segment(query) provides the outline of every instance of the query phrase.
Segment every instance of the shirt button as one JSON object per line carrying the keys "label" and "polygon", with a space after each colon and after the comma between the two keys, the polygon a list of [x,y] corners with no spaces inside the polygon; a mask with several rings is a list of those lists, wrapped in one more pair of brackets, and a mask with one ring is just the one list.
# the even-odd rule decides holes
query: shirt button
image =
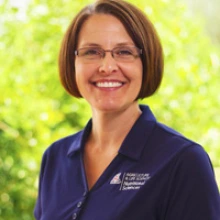
{"label": "shirt button", "polygon": [[79,209],[82,205],[82,202],[80,202],[82,201],[78,202],[77,206]]}
{"label": "shirt button", "polygon": [[75,220],[77,217],[77,213],[75,213],[72,215],[72,219]]}

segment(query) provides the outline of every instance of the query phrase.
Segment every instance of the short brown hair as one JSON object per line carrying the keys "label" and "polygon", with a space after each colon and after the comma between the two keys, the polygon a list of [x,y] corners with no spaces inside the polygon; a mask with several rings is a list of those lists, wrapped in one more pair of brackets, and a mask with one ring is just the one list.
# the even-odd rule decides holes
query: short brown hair
{"label": "short brown hair", "polygon": [[138,48],[142,49],[142,53],[141,58],[143,66],[143,76],[141,89],[137,99],[152,96],[158,88],[162,80],[164,63],[163,58],[163,53],[161,44],[159,38],[153,25],[143,12],[128,2],[121,0],[99,0],[94,3],[83,8],[75,17],[71,23],[65,35],[61,47],[59,57],[59,71],[61,83],[67,91],[67,92],[76,97],[82,97],[77,86],[75,76],[75,55],[74,51],[76,50],[79,32],[84,22],[91,16],[95,14],[109,14],[114,16],[121,21],[133,41]]}

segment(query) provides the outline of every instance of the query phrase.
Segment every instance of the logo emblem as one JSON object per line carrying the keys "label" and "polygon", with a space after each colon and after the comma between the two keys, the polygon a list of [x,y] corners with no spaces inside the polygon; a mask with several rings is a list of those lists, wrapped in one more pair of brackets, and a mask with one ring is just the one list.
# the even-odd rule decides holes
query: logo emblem
{"label": "logo emblem", "polygon": [[119,173],[115,175],[112,179],[110,183],[111,184],[121,184],[121,180],[120,177],[121,173]]}
{"label": "logo emblem", "polygon": [[149,173],[119,173],[115,175],[110,182],[110,184],[119,185],[120,185],[119,191],[135,190],[139,190],[151,177]]}

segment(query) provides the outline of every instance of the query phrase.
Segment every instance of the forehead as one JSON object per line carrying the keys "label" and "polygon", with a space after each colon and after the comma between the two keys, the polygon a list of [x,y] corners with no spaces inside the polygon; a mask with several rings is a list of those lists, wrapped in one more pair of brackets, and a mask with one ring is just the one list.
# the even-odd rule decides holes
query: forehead
{"label": "forehead", "polygon": [[85,44],[89,42],[94,43],[98,43],[102,44],[107,43],[133,43],[133,42],[127,31],[121,21],[117,18],[111,15],[105,14],[95,14],[88,18],[83,24],[79,33],[78,40],[78,44]]}

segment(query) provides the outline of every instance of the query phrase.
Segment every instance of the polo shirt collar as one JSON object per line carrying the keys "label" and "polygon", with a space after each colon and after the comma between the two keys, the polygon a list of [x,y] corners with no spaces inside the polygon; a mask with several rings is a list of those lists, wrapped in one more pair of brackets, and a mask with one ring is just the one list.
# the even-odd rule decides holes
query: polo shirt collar
{"label": "polo shirt collar", "polygon": [[[119,148],[119,153],[130,158],[135,160],[139,160],[142,154],[145,145],[149,138],[149,136],[155,126],[156,120],[153,114],[148,106],[140,105],[140,110],[141,108],[142,113],[135,123],[123,142],[120,149]],[[85,128],[80,132],[78,134],[76,138],[69,148],[67,155],[71,156],[78,151],[82,149],[89,134],[91,130],[92,124],[92,119],[90,119]]]}
{"label": "polo shirt collar", "polygon": [[69,149],[67,153],[68,156],[73,156],[76,152],[81,150],[83,147],[90,133],[92,126],[92,119],[90,119],[84,129],[77,134],[76,135],[76,140],[75,138],[72,144],[71,144]]}
{"label": "polo shirt collar", "polygon": [[139,160],[142,154],[144,147],[148,141],[150,135],[155,125],[156,121],[156,120],[153,114],[148,106],[140,105],[140,110],[141,108],[142,113],[135,123],[123,142],[121,147],[118,152],[130,158],[135,160]]}

